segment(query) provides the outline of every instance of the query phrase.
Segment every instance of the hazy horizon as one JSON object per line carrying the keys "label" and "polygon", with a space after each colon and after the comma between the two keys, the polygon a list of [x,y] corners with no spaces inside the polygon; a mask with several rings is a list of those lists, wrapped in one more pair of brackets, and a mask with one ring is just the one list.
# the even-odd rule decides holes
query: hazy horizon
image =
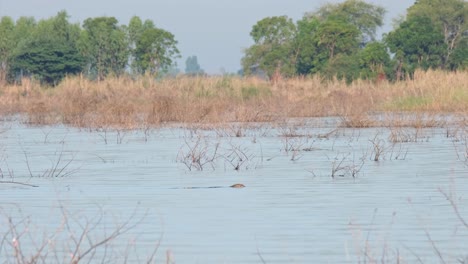
{"label": "hazy horizon", "polygon": [[[178,62],[178,68],[184,71],[186,58],[193,55],[197,56],[200,66],[209,74],[221,73],[223,68],[225,72],[237,72],[240,68],[240,60],[243,55],[243,50],[251,45],[252,41],[249,34],[253,25],[261,19],[270,16],[286,15],[295,21],[299,19],[307,12],[313,11],[323,4],[341,2],[336,0],[319,1],[294,0],[290,1],[272,0],[239,1],[201,0],[196,2],[187,0],[155,1],[135,0],[131,2],[119,0],[112,1],[108,0],[97,1],[83,0],[79,2],[71,0],[18,0],[14,1],[0,0],[0,16],[9,16],[16,19],[22,16],[32,16],[38,20],[51,17],[61,10],[66,10],[70,17],[70,22],[83,22],[86,18],[102,16],[113,16],[117,18],[120,24],[127,24],[131,17],[136,15],[143,19],[152,19],[158,27],[169,31],[175,35],[182,58]],[[392,19],[404,14],[407,8],[412,5],[415,1],[401,0],[370,0],[366,2],[380,5],[387,9],[385,20],[386,24],[378,31],[379,37],[382,32],[388,32],[392,27],[391,23]]]}

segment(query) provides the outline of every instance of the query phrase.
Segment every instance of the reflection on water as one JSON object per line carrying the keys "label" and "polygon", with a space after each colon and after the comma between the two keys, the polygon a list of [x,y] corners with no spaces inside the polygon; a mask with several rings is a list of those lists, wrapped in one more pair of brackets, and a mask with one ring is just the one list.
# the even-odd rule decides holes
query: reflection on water
{"label": "reflection on water", "polygon": [[[64,262],[74,247],[69,237],[79,237],[84,226],[94,227],[91,241],[103,240],[131,217],[128,227],[137,224],[106,247],[107,254],[122,263],[126,254],[129,262],[145,262],[156,247],[156,263],[165,263],[167,258],[178,263],[312,263],[352,263],[370,261],[396,262],[398,257],[402,263],[439,262],[438,250],[447,263],[453,263],[467,255],[468,230],[457,217],[449,201],[441,192],[451,195],[461,216],[468,220],[468,211],[464,195],[468,190],[467,163],[464,159],[466,132],[448,136],[447,128],[431,128],[419,130],[417,139],[397,142],[391,135],[396,132],[385,128],[357,129],[336,129],[333,120],[302,122],[297,126],[242,128],[242,137],[235,137],[234,129],[198,130],[167,128],[155,130],[147,137],[141,132],[92,132],[59,126],[49,127],[29,127],[16,123],[3,123],[8,129],[0,134],[0,156],[3,181],[15,181],[37,185],[37,188],[7,183],[0,184],[2,215],[0,229],[2,235],[11,229],[7,215],[18,221],[30,217],[26,234],[35,239],[42,236],[54,241],[55,256],[45,262]],[[13,243],[7,239],[11,246],[4,245],[0,252],[0,259],[14,258]],[[229,186],[235,183],[244,183],[247,188],[186,188],[191,187]],[[35,247],[24,242],[23,252],[31,255]],[[71,227],[68,231],[64,224],[64,215]],[[21,241],[31,241],[24,234]],[[104,250],[95,253],[102,258]]]}

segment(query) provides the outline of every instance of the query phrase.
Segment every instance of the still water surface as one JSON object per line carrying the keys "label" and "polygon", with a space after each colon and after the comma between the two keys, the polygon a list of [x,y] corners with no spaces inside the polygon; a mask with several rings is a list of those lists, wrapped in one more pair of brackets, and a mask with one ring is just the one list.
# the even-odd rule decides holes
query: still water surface
{"label": "still water surface", "polygon": [[[1,210],[0,235],[9,231],[8,216],[17,221],[29,216],[23,250],[27,256],[35,252],[28,241],[57,234],[49,250],[59,257],[50,258],[46,263],[67,262],[73,245],[70,241],[71,234],[76,236],[86,223],[99,223],[90,235],[94,239],[102,239],[130,217],[137,225],[111,242],[107,254],[110,260],[121,264],[127,255],[129,262],[144,262],[158,244],[155,263],[356,263],[373,260],[394,263],[400,258],[401,263],[439,263],[438,249],[447,263],[455,263],[468,255],[468,229],[464,227],[440,189],[452,196],[461,215],[468,219],[467,193],[468,189],[468,163],[465,159],[466,135],[462,128],[429,128],[418,131],[410,127],[404,131],[409,135],[417,133],[418,138],[392,144],[390,137],[391,130],[386,128],[352,129],[336,129],[333,120],[313,120],[276,126],[260,125],[248,129],[236,124],[225,130],[186,129],[178,127],[156,129],[146,134],[141,131],[121,132],[86,131],[62,126],[31,127],[15,122],[3,122],[0,137],[0,166],[4,181],[12,180],[37,185],[32,187],[6,183],[0,184]],[[191,149],[206,159],[201,171],[186,158]],[[13,259],[11,248],[5,244],[0,252],[0,260]],[[225,187],[242,182],[247,188],[188,188],[218,186]],[[63,225],[64,213],[73,227],[71,232],[65,232]],[[383,149],[379,161],[375,161],[375,143]],[[98,251],[92,263],[101,261],[104,251]]]}

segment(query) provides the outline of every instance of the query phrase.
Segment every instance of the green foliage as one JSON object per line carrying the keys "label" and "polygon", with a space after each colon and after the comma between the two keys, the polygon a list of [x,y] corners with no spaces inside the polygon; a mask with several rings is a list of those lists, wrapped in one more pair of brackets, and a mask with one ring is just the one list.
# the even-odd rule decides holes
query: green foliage
{"label": "green foliage", "polygon": [[329,80],[335,77],[340,80],[344,79],[347,83],[351,83],[354,80],[360,77],[360,71],[358,55],[353,55],[339,54],[328,62],[327,66],[323,69],[323,73]]}
{"label": "green foliage", "polygon": [[418,0],[415,4],[408,9],[408,19],[411,19],[415,17],[428,17],[434,26],[443,36],[444,41],[447,48],[445,54],[444,63],[451,63],[452,68],[455,65],[449,61],[452,55],[459,46],[466,45],[466,39],[468,39],[468,35],[466,33],[468,29],[468,3],[464,0]]}
{"label": "green foliage", "polygon": [[20,17],[16,22],[14,33],[14,42],[19,46],[30,41],[33,36],[33,34],[37,27],[37,24],[34,18],[30,17]]}
{"label": "green foliage", "polygon": [[81,35],[79,45],[80,50],[87,60],[88,75],[95,76],[99,81],[110,74],[119,75],[124,71],[127,64],[129,52],[126,35],[122,28],[117,25],[118,21],[113,17],[99,17],[97,18],[89,18],[84,21],[83,26],[84,30]]}
{"label": "green foliage", "polygon": [[17,22],[12,32],[9,45],[15,47],[10,50],[9,58],[12,60],[8,64],[11,78],[18,74],[27,76],[31,75],[38,79],[43,83],[49,85],[56,85],[65,75],[79,73],[83,67],[84,58],[79,53],[76,47],[76,43],[79,37],[80,32],[80,28],[78,24],[73,25],[68,22],[68,16],[65,11],[61,11],[54,17],[36,22],[30,18],[20,18]]}
{"label": "green foliage", "polygon": [[11,18],[7,17],[2,17],[0,24],[0,83],[7,81],[13,81],[15,74],[12,69],[11,65],[14,60],[13,56],[29,41],[33,38],[33,34],[37,27],[36,21],[30,17],[21,17],[15,22]]}
{"label": "green foliage", "polygon": [[116,18],[112,17],[87,18],[82,25],[69,23],[67,11],[59,11],[56,16],[36,22],[34,18],[28,17],[21,17],[15,22],[9,17],[2,17],[0,21],[0,83],[9,77],[10,82],[22,76],[33,76],[48,85],[54,85],[66,75],[82,72],[90,78],[101,80],[109,75],[119,75],[127,71],[129,65],[134,73],[143,74],[160,72],[166,74],[175,73],[175,64],[173,60],[178,57],[177,42],[172,34],[166,31],[155,27],[153,21],[147,20],[143,23],[139,17],[133,17],[128,26],[119,26]]}
{"label": "green foliage", "polygon": [[77,49],[63,43],[58,42],[53,39],[46,37],[40,39],[34,40],[22,46],[13,57],[12,70],[15,72],[21,72],[24,74],[31,75],[40,80],[42,84],[55,85],[66,75],[80,73],[83,67],[83,57],[79,54]]}
{"label": "green foliage", "polygon": [[134,48],[138,39],[140,38],[142,33],[144,29],[143,26],[143,22],[140,17],[136,16],[134,16],[129,20],[129,25],[125,28],[127,32],[128,39],[129,45],[130,43],[131,48]]}
{"label": "green foliage", "polygon": [[377,28],[383,26],[383,19],[386,11],[382,6],[373,5],[361,0],[348,0],[341,3],[335,4],[328,4],[324,5],[315,12],[306,14],[307,18],[315,17],[322,21],[328,20],[331,17],[339,18],[343,20],[347,23],[354,26],[359,30],[361,37],[361,43],[365,43],[375,40]]}
{"label": "green foliage", "polygon": [[255,42],[256,43],[245,51],[245,56],[242,60],[243,69],[245,74],[251,74],[251,73],[259,70],[265,72],[270,79],[275,75],[292,76],[295,72],[295,66],[293,53],[291,48],[296,30],[296,28],[292,20],[284,16],[279,17],[269,17],[261,20],[254,25],[250,34]]}
{"label": "green foliage", "polygon": [[331,79],[335,77],[340,80],[344,79],[347,83],[351,83],[354,80],[359,78],[364,79],[375,79],[386,75],[387,72],[390,65],[390,57],[386,50],[385,44],[378,42],[372,42],[367,44],[364,48],[353,53],[340,53],[335,56],[326,62],[320,72],[322,74],[329,79]]}
{"label": "green foliage", "polygon": [[45,38],[49,39],[69,45],[75,47],[80,35],[81,30],[79,24],[70,24],[68,20],[69,17],[66,11],[60,11],[56,16],[51,18],[39,21],[35,29],[32,34],[33,39]]}
{"label": "green foliage", "polygon": [[15,27],[13,19],[9,17],[2,17],[0,24],[0,84],[4,82],[6,79],[7,74],[9,70],[9,63],[11,55],[15,47],[14,31]]}
{"label": "green foliage", "polygon": [[329,59],[333,59],[335,55],[339,53],[350,54],[358,49],[359,45],[359,41],[358,39],[359,33],[358,29],[354,26],[340,19],[335,18],[331,18],[320,24],[317,33],[319,47],[322,47],[326,49],[328,53]]}
{"label": "green foliage", "polygon": [[293,37],[295,33],[295,26],[291,19],[290,19],[285,16],[269,17],[261,20],[254,25],[250,34],[256,44],[263,45],[281,45],[289,42]]}
{"label": "green foliage", "polygon": [[175,40],[175,36],[171,33],[162,29],[156,27],[152,21],[147,20],[142,24],[138,17],[134,17],[128,27],[130,35],[130,43],[134,43],[134,47],[131,51],[133,58],[133,68],[137,73],[154,75],[161,72],[165,73],[175,65],[174,60],[180,57],[180,53],[177,47],[178,42]]}
{"label": "green foliage", "polygon": [[298,21],[297,26],[298,31],[294,43],[294,47],[296,51],[297,56],[296,69],[297,73],[301,75],[313,74],[318,72],[323,69],[327,62],[329,57],[324,48],[319,45],[319,39],[317,32],[320,26],[320,23],[318,19],[313,18],[311,19],[305,18]]}
{"label": "green foliage", "polygon": [[185,73],[189,75],[195,76],[204,74],[204,71],[203,71],[198,63],[198,61],[197,56],[189,56],[187,59],[185,65],[186,63]]}
{"label": "green foliage", "polygon": [[410,74],[417,68],[427,69],[441,67],[443,63],[443,59],[446,48],[443,35],[439,32],[428,17],[421,17],[413,16],[401,24],[399,28],[391,32],[385,36],[385,40],[391,52],[395,53],[395,58],[397,62],[397,78],[402,78],[404,73]]}
{"label": "green foliage", "polygon": [[449,67],[452,71],[458,69],[463,70],[468,69],[468,38],[464,38],[460,43],[456,49],[454,50],[452,55],[449,60]]}
{"label": "green foliage", "polygon": [[294,26],[291,20],[286,17],[271,17],[260,20],[253,28],[251,34],[255,44],[246,50],[242,62],[244,73],[248,75],[257,72],[265,72],[270,79],[278,73],[283,76],[293,76],[297,74],[303,75],[320,73],[330,77],[344,78],[348,81],[364,76],[363,78],[374,78],[378,75],[382,65],[389,65],[389,56],[385,48],[382,44],[372,50],[372,45],[361,56],[360,51],[363,46],[363,39],[374,39],[376,29],[383,24],[384,9],[361,1],[349,0],[343,3],[326,5],[319,9],[314,13],[309,13]]}
{"label": "green foliage", "polygon": [[[296,65],[297,73],[302,74],[324,73],[327,75],[336,73],[336,71],[332,70],[333,66],[328,64],[338,65],[342,65],[345,57],[356,52],[359,48],[359,32],[356,27],[346,22],[340,18],[334,17],[329,17],[326,21],[321,21],[317,18],[309,18],[305,17],[297,23],[298,32],[294,41],[297,54],[297,63]],[[335,61],[334,59],[337,56],[341,57]]]}
{"label": "green foliage", "polygon": [[390,65],[391,60],[386,47],[384,43],[378,42],[371,42],[366,45],[366,47],[360,51],[358,61],[359,59],[359,66],[361,70],[359,77],[365,79],[376,79],[379,75],[386,74]]}

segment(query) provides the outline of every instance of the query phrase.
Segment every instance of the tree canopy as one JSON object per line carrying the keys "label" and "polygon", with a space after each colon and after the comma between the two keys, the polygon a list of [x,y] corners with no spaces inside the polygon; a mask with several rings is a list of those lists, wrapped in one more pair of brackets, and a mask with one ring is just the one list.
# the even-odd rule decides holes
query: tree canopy
{"label": "tree canopy", "polygon": [[117,19],[113,17],[98,17],[96,18],[89,18],[84,21],[83,28],[79,44],[80,50],[87,59],[87,74],[100,80],[110,74],[119,75],[125,70],[125,66],[127,65],[129,50],[125,33],[118,23]]}
{"label": "tree canopy", "polygon": [[291,60],[295,60],[291,49],[296,32],[296,27],[292,20],[284,15],[279,17],[268,17],[261,20],[254,25],[250,34],[255,42],[256,43],[245,51],[245,56],[242,61],[244,72],[248,74],[260,70],[264,71],[271,79],[276,75],[292,76],[295,72],[295,67],[291,64]]}
{"label": "tree canopy", "polygon": [[430,19],[435,29],[443,35],[446,48],[443,65],[444,67],[453,62],[452,59],[453,52],[454,54],[458,48],[462,49],[466,49],[466,40],[468,37],[468,2],[461,0],[417,0],[408,10],[408,20],[417,17],[426,17]]}
{"label": "tree canopy", "polygon": [[401,24],[399,28],[385,36],[385,39],[391,52],[394,53],[399,66],[397,76],[401,76],[402,70],[406,69],[407,72],[411,73],[414,69],[419,68],[427,69],[441,67],[443,64],[443,56],[446,49],[443,35],[436,28],[428,17],[420,17],[416,16],[409,19]]}
{"label": "tree canopy", "polygon": [[16,45],[14,33],[15,27],[14,21],[9,17],[3,17],[0,21],[0,85],[6,81],[7,74],[9,70],[10,59],[13,51]]}
{"label": "tree canopy", "polygon": [[383,7],[371,4],[361,0],[350,0],[335,4],[326,4],[319,8],[317,11],[305,14],[308,19],[314,17],[324,21],[332,17],[341,19],[347,23],[354,26],[359,30],[361,37],[361,42],[364,44],[370,41],[375,41],[376,37],[376,30],[383,25],[383,21],[386,11]]}
{"label": "tree canopy", "polygon": [[180,52],[177,47],[177,42],[173,34],[165,30],[156,27],[152,21],[146,20],[142,25],[136,24],[129,28],[132,35],[132,40],[135,46],[132,51],[134,62],[134,68],[138,73],[143,74],[149,73],[153,75],[159,72],[167,72],[174,63],[174,59],[179,57]]}
{"label": "tree canopy", "polygon": [[[302,76],[316,74],[329,78],[337,77],[351,81],[358,78],[367,79],[385,78],[399,80],[411,75],[417,69],[463,70],[468,68],[468,3],[464,0],[416,0],[407,11],[407,15],[401,17],[393,30],[383,35],[381,40],[376,36],[378,28],[382,26],[386,11],[383,7],[360,0],[346,0],[339,3],[325,4],[315,10],[308,12],[297,22],[286,16],[265,17],[253,25],[250,32],[253,44],[244,50],[244,55],[241,61],[243,74],[249,75],[256,74],[274,80],[283,77]],[[100,80],[109,76],[118,76],[123,74],[161,76],[166,76],[177,68],[176,60],[181,57],[176,38],[172,33],[159,27],[150,19],[143,20],[137,16],[132,17],[128,24],[120,24],[116,18],[108,16],[89,18],[82,23],[70,23],[68,14],[61,10],[53,17],[37,21],[31,17],[20,17],[16,21],[7,16],[0,18],[0,83],[17,81],[24,77],[31,76],[45,84],[54,86],[66,75],[81,74],[91,79]],[[196,56],[189,56],[186,61],[185,73],[195,75],[203,73]]]}
{"label": "tree canopy", "polygon": [[[339,4],[326,4],[314,12],[309,12],[300,20],[295,23],[287,17],[270,17],[262,19],[253,26],[251,34],[255,44],[245,50],[245,55],[242,61],[244,72],[250,74],[260,71],[264,71],[270,79],[276,75],[286,76],[314,74],[319,73],[327,76],[337,75],[347,79],[357,78],[361,76],[370,77],[374,74],[368,74],[376,69],[370,70],[363,75],[361,67],[370,67],[370,64],[360,63],[356,57],[360,50],[374,39],[376,30],[382,23],[385,11],[382,7],[355,0],[349,0]],[[354,68],[344,74],[343,71],[348,67]],[[385,58],[381,63],[389,63]]]}
{"label": "tree canopy", "polygon": [[76,74],[82,71],[84,60],[83,58],[74,47],[58,42],[47,36],[41,39],[33,40],[24,45],[13,57],[12,70],[17,71],[22,71],[26,74],[34,76],[44,84],[55,85],[64,77],[68,74]]}
{"label": "tree canopy", "polygon": [[90,78],[100,80],[110,75],[115,76],[131,72],[135,74],[157,73],[174,68],[175,60],[180,55],[174,35],[167,31],[156,27],[151,20],[141,21],[140,17],[134,17],[130,20],[129,25],[120,25],[117,19],[113,17],[99,17],[86,19],[81,25],[70,23],[68,14],[64,11],[60,11],[56,16],[38,21],[30,17],[21,17],[15,21],[9,17],[2,17],[0,21],[0,82],[8,81],[17,81],[23,77],[31,76],[45,84],[56,85],[64,76],[82,73]]}
{"label": "tree canopy", "polygon": [[24,76],[33,76],[43,84],[54,85],[58,83],[64,76],[78,73],[82,71],[84,63],[84,59],[79,52],[76,45],[80,32],[79,24],[69,24],[67,12],[61,11],[54,17],[36,22],[30,18],[20,18],[15,25],[9,22],[11,30],[4,36],[9,36],[9,45],[8,52],[5,53],[4,70],[10,72],[10,78],[16,79],[15,75]]}
{"label": "tree canopy", "polygon": [[244,74],[258,74],[265,73],[271,79],[277,74],[288,76],[318,74],[331,78],[336,77],[350,81],[358,78],[367,79],[383,79],[399,80],[410,76],[417,69],[464,69],[468,67],[468,51],[467,2],[463,0],[417,0],[408,10],[408,15],[400,19],[394,30],[384,35],[381,41],[377,41],[376,30],[382,26],[386,11],[383,7],[360,0],[347,0],[340,3],[326,4],[311,12],[307,12],[304,17],[295,23],[287,17],[268,17],[259,21],[254,25],[250,34],[254,42],[245,52],[242,62]]}

